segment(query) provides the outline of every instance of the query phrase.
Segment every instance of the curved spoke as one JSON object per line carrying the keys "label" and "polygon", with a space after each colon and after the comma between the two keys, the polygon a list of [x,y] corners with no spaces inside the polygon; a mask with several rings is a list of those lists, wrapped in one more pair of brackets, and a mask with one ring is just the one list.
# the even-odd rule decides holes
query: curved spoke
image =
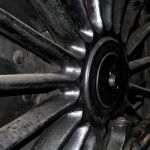
{"label": "curved spoke", "polygon": [[129,85],[129,89],[128,90],[132,92],[132,93],[136,95],[140,95],[146,97],[150,97],[150,89],[144,88],[140,86],[130,83]]}
{"label": "curved spoke", "polygon": [[116,34],[120,34],[121,27],[124,13],[126,4],[126,0],[114,0],[113,11],[113,22],[114,30]]}
{"label": "curved spoke", "polygon": [[142,71],[150,66],[150,57],[146,57],[139,59],[129,62],[129,67],[131,72],[131,76],[132,75]]}
{"label": "curved spoke", "polygon": [[71,137],[67,143],[65,145],[63,149],[64,150],[80,150],[84,143],[87,137],[89,130],[89,124],[79,127]]}
{"label": "curved spoke", "polygon": [[45,93],[57,88],[63,87],[65,85],[70,82],[71,83],[73,83],[74,79],[66,75],[58,74],[18,74],[14,75],[0,75],[0,96],[4,96],[17,95],[35,93]]}
{"label": "curved spoke", "polygon": [[65,115],[55,122],[47,129],[45,130],[37,142],[36,142],[34,147],[33,150],[57,150],[61,148],[66,141],[67,139],[76,128],[81,120],[82,118],[82,112],[83,111],[79,110],[66,114],[68,115]]}
{"label": "curved spoke", "polygon": [[37,13],[40,17],[43,22],[46,26],[48,30],[52,35],[56,42],[57,43],[58,43],[63,47],[69,51],[71,53],[73,53],[79,57],[77,58],[83,58],[86,52],[85,43],[81,40],[79,36],[76,32],[73,26],[69,17],[63,8],[60,2],[55,0],[49,0],[51,1],[45,0],[47,1],[39,0],[30,0],[30,2]]}
{"label": "curved spoke", "polygon": [[[67,94],[69,91],[65,91],[62,95],[53,99],[49,100],[41,105],[38,105],[40,106],[34,108],[20,117],[4,126],[5,127],[0,128],[0,144],[3,149],[10,149],[19,143],[39,129],[48,123],[52,122],[55,118],[61,115],[62,115],[62,113],[66,111],[77,102],[79,94],[71,94],[72,92],[70,91],[70,94]],[[76,116],[74,113],[74,117],[72,116],[69,117],[75,121],[73,122],[75,122],[80,119],[82,115],[81,110],[79,114],[78,112]]]}
{"label": "curved spoke", "polygon": [[[142,117],[139,112],[139,107],[145,104],[144,96],[150,98],[150,89],[145,88],[144,82],[138,85],[128,82],[129,78],[134,82],[139,78],[132,79],[132,76],[143,71],[150,66],[150,56],[139,59],[141,53],[138,53],[133,57],[137,60],[131,60],[132,56],[136,53],[149,34],[150,26],[150,21],[143,26],[138,28],[141,19],[140,13],[143,8],[145,0],[23,0],[23,3],[15,1],[23,5],[24,1],[32,10],[34,14],[30,19],[33,17],[38,17],[37,23],[42,23],[42,30],[35,29],[19,20],[14,16],[5,11],[4,9],[0,8],[0,34],[7,36],[6,40],[14,45],[16,52],[21,52],[20,54],[11,52],[11,56],[1,55],[7,59],[11,59],[15,64],[15,71],[20,73],[20,74],[14,74],[0,75],[0,97],[9,96],[18,95],[17,99],[12,98],[18,103],[21,101],[21,107],[25,102],[27,107],[36,100],[36,104],[32,109],[0,128],[0,149],[17,149],[28,142],[32,143],[29,147],[33,150],[93,150],[106,147],[112,149],[113,144],[120,141],[118,137],[123,130],[118,130],[116,138],[112,139],[114,135],[110,136],[110,129],[114,130],[113,122],[121,125],[119,121],[123,122],[127,120],[131,121],[131,131],[136,128],[138,123],[142,122]],[[23,58],[29,56],[31,62],[34,61],[36,65],[41,63],[43,73],[27,74],[21,74],[27,71],[38,72],[39,66],[32,65],[33,69],[27,69],[28,63],[24,62],[29,60]],[[119,93],[119,99],[124,96],[123,103],[117,101],[105,107],[109,99],[107,92],[114,100]],[[26,111],[23,106],[23,110],[18,109],[18,105],[11,111],[15,110],[14,115],[18,116],[17,112],[22,113]],[[100,82],[98,86],[103,86],[102,91],[98,91],[95,83],[97,76]],[[30,58],[30,51],[47,62],[39,61],[34,56]],[[126,119],[116,120],[111,123],[111,120],[120,115],[126,117]],[[128,90],[122,87],[122,83],[127,81]],[[46,62],[51,63],[56,67],[54,71]],[[21,49],[17,49],[18,47],[28,49],[29,55]],[[97,95],[101,93],[102,102],[100,104]],[[123,137],[121,142],[121,147],[126,144]],[[84,107],[84,102],[90,105],[88,109]],[[125,47],[127,51],[127,56],[122,52]],[[94,90],[87,89],[90,85],[94,86]],[[115,61],[119,61],[123,67],[118,66]],[[94,49],[94,52],[89,52],[85,49]],[[43,92],[44,94],[36,95],[35,100],[33,94],[38,94]],[[146,9],[141,15],[146,16]],[[94,76],[90,75],[94,71],[97,75]],[[98,142],[105,142],[101,147]],[[109,143],[104,139],[110,137]],[[17,100],[22,94],[22,100]],[[44,73],[51,71],[51,68],[53,73]],[[82,104],[85,111],[80,107]],[[35,23],[37,18],[33,18]],[[92,96],[94,96],[94,101],[92,101]],[[117,89],[118,93],[113,91]],[[13,105],[6,108],[12,108]],[[35,138],[33,142],[29,141]],[[116,106],[119,109],[115,110]],[[12,0],[6,0],[7,2]],[[20,45],[12,43],[14,42]]]}
{"label": "curved spoke", "polygon": [[144,1],[146,0],[137,0],[139,1],[135,0],[130,0],[128,4],[125,12],[125,16],[123,21],[121,35],[123,44],[124,42],[125,44],[127,40],[130,32],[132,28],[133,27],[137,17],[138,17],[139,14],[144,4]]}
{"label": "curved spoke", "polygon": [[103,29],[103,24],[101,15],[101,11],[100,4],[99,0],[85,0],[85,3],[87,11],[88,14],[92,24],[94,28],[97,33],[101,33]]}
{"label": "curved spoke", "polygon": [[69,51],[57,45],[57,44],[50,40],[45,37],[36,31],[20,21],[19,20],[3,10],[4,9],[0,9],[0,32],[8,37],[17,43],[26,48],[30,51],[47,61],[50,62],[51,59],[56,61],[61,58],[62,60],[65,56],[63,55],[67,55],[77,59],[81,59],[83,57],[80,53],[76,53],[71,51]]}
{"label": "curved spoke", "polygon": [[71,1],[69,0],[61,0],[61,1],[66,9],[68,13],[71,17],[76,28],[80,34],[83,39],[88,42],[92,42],[92,41],[94,37],[94,32],[88,17],[87,14],[85,7],[84,2],[83,0],[77,0],[69,2]]}
{"label": "curved spoke", "polygon": [[127,51],[127,55],[131,56],[132,55],[136,52],[136,49],[138,45],[140,45],[141,42],[147,37],[150,32],[150,23],[148,23],[138,29],[133,33],[131,35],[129,38],[128,42],[127,43],[127,49],[126,47]]}
{"label": "curved spoke", "polygon": [[92,129],[89,133],[89,134],[85,143],[83,147],[83,150],[95,150],[96,148],[96,137],[93,130]]}
{"label": "curved spoke", "polygon": [[101,4],[102,16],[103,22],[106,30],[109,30],[107,31],[111,30],[112,26],[112,14],[113,4],[113,0],[101,0]]}

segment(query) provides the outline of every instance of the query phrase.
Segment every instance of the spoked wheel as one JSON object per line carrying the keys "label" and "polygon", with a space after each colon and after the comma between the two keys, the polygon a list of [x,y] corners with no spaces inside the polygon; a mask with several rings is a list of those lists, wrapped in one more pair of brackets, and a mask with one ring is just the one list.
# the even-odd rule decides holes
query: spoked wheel
{"label": "spoked wheel", "polygon": [[[16,149],[17,145],[24,142],[27,143],[34,137],[36,137],[30,149],[35,150],[55,150],[59,149],[70,150],[78,150],[82,149],[87,150],[101,149],[114,150],[123,149],[128,150],[135,149],[145,149],[149,146],[150,140],[150,130],[149,132],[150,119],[149,115],[144,117],[138,114],[138,110],[142,107],[145,97],[150,97],[150,90],[143,86],[144,80],[139,83],[135,82],[134,78],[137,78],[142,71],[150,66],[150,56],[139,58],[143,55],[144,43],[150,31],[150,23],[142,20],[144,11],[145,4],[145,0],[133,0],[129,1],[123,0],[78,0],[74,1],[66,0],[29,0],[27,2],[42,22],[47,33],[49,31],[49,37],[44,36],[40,31],[24,23],[2,8],[0,10],[0,33],[39,57],[48,63],[53,64],[58,67],[51,73],[18,74],[8,75],[0,75],[0,95],[3,96],[44,93],[51,92],[50,96],[42,103],[32,109],[13,121],[0,128],[0,150]],[[140,97],[140,100],[136,97]]]}

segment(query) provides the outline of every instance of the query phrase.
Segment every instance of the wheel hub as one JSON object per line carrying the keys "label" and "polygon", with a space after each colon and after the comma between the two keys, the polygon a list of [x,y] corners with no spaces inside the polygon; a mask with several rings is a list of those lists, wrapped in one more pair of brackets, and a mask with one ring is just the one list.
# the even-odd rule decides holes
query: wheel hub
{"label": "wheel hub", "polygon": [[116,115],[122,107],[121,108],[124,98],[124,94],[125,94],[128,83],[128,67],[123,47],[116,40],[112,38],[103,38],[95,45],[88,58],[86,68],[84,82],[84,94],[87,105],[91,113],[94,118],[100,118],[106,120]]}

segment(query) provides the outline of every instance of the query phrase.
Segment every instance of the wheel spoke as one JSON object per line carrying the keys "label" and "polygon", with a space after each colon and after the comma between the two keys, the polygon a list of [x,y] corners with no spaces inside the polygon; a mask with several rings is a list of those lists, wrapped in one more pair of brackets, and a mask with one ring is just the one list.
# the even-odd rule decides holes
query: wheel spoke
{"label": "wheel spoke", "polygon": [[83,150],[95,150],[96,148],[96,137],[93,130],[92,129],[89,133],[89,134],[85,143],[83,147]]}
{"label": "wheel spoke", "polygon": [[94,28],[97,33],[101,33],[103,29],[103,24],[101,15],[101,11],[100,4],[99,0],[85,0],[85,3],[87,11],[88,14],[92,24]]}
{"label": "wheel spoke", "polygon": [[66,114],[68,115],[65,115],[55,122],[47,129],[45,130],[37,142],[36,142],[34,147],[33,150],[51,150],[57,150],[61,148],[63,146],[67,139],[71,134],[77,127],[80,121],[81,121],[82,116],[82,112],[83,111],[79,110]]}
{"label": "wheel spoke", "polygon": [[69,15],[70,15],[77,30],[83,39],[88,42],[92,42],[92,41],[94,37],[94,32],[88,17],[87,14],[86,9],[84,3],[84,1],[82,0],[77,0],[69,2],[71,1],[69,0],[61,0],[61,1],[66,9]]}
{"label": "wheel spoke", "polygon": [[[13,60],[17,68],[16,72],[20,72],[14,74],[0,75],[0,97],[9,96],[18,96],[16,100],[21,104],[17,105],[22,107],[25,102],[28,107],[36,95],[36,105],[30,110],[25,112],[26,108],[20,111],[17,106],[9,107],[15,111],[12,117],[20,116],[0,128],[0,149],[17,149],[24,145],[32,143],[29,147],[33,150],[92,150],[102,148],[113,141],[118,142],[118,135],[116,139],[109,135],[109,130],[114,129],[113,122],[122,126],[122,121],[126,123],[131,120],[132,129],[143,120],[139,112],[139,107],[145,103],[144,97],[150,97],[150,89],[145,88],[144,83],[138,85],[128,82],[131,77],[131,81],[136,81],[138,77],[132,80],[132,76],[143,71],[149,67],[150,63],[150,56],[139,59],[141,53],[137,53],[134,57],[135,61],[130,58],[138,51],[147,37],[150,29],[150,21],[143,26],[138,28],[140,21],[140,15],[146,14],[140,14],[146,0],[52,0],[24,0],[29,7],[38,18],[34,18],[34,25],[37,19],[37,28],[26,21],[23,22],[14,16],[16,13],[20,16],[18,12],[8,14],[9,10],[0,8],[0,34],[7,37],[9,49],[15,41],[14,49],[21,54],[11,52],[11,56],[2,55],[5,59],[9,59]],[[20,74],[27,71],[38,72],[40,67],[30,63],[25,63],[30,58],[24,60],[25,55],[30,57],[30,52],[36,55],[35,57],[31,57],[29,61],[36,61],[42,65],[43,64],[42,72],[48,72],[46,73]],[[84,99],[88,107],[85,113],[80,106],[84,105]],[[109,123],[109,121],[118,116],[122,116],[126,118],[121,118]],[[56,69],[48,68],[47,62],[52,64]],[[27,64],[32,64],[33,69],[27,69]],[[41,58],[46,62],[36,60],[37,56]],[[94,49],[86,54],[86,49]],[[124,53],[124,47],[127,51],[127,57]],[[24,50],[24,48],[28,50],[29,56]],[[17,100],[22,94],[22,100]],[[33,144],[32,142],[30,138],[35,138]],[[98,142],[103,141],[102,147]],[[109,149],[113,149],[111,143]],[[31,12],[30,20],[33,17]],[[51,70],[55,73],[48,73]],[[41,26],[43,30],[38,30]],[[25,3],[20,2],[21,6]],[[17,49],[18,46],[23,49]],[[122,64],[118,66],[117,62]],[[97,74],[93,76],[92,72]],[[107,141],[110,136],[110,142]],[[39,20],[42,25],[39,25]],[[19,116],[20,113],[24,114]]]}
{"label": "wheel spoke", "polygon": [[129,91],[130,91],[135,95],[140,95],[146,97],[150,97],[150,89],[144,88],[140,86],[130,83],[129,86]]}
{"label": "wheel spoke", "polygon": [[71,150],[69,149],[74,150],[80,150],[84,143],[87,137],[89,129],[89,124],[79,127],[71,137],[64,147],[63,150]]}
{"label": "wheel spoke", "polygon": [[65,86],[68,83],[73,83],[74,79],[66,75],[58,74],[17,74],[15,75],[0,75],[0,96],[5,96],[18,95],[36,93],[45,93],[55,89],[58,88]]}
{"label": "wheel spoke", "polygon": [[48,30],[52,35],[56,42],[66,49],[71,53],[73,53],[79,57],[77,58],[83,58],[86,52],[85,44],[83,41],[76,32],[73,26],[69,17],[62,6],[63,5],[59,2],[55,0],[49,0],[51,1],[45,0],[47,1],[39,0],[30,0],[30,2],[37,13],[40,17],[42,21],[46,26]]}
{"label": "wheel spoke", "polygon": [[129,62],[129,66],[131,73],[131,75],[133,75],[137,73],[142,71],[150,66],[150,57],[145,57],[140,59],[139,59]]}
{"label": "wheel spoke", "polygon": [[45,31],[45,28],[38,17],[37,16],[32,7],[31,8],[26,0],[20,1],[16,1],[16,0],[12,2],[11,4],[9,0],[5,0],[7,1],[0,1],[0,8],[1,8],[10,13],[11,14],[12,14],[17,18],[23,22],[27,24],[35,29],[40,32]]}
{"label": "wheel spoke", "polygon": [[121,27],[122,23],[123,16],[125,9],[126,4],[126,0],[114,0],[113,11],[113,22],[114,30],[116,34],[120,34]]}
{"label": "wheel spoke", "polygon": [[139,120],[142,120],[141,115],[140,117],[138,113],[137,113],[135,109],[134,110],[131,104],[128,104],[125,108],[125,112],[126,114],[134,117]]}
{"label": "wheel spoke", "polygon": [[[61,115],[76,103],[78,99],[79,94],[71,94],[72,92],[69,94],[67,94],[69,91],[65,91],[62,95],[53,99],[47,100],[47,102],[43,103],[43,104],[36,107],[31,110],[20,117],[4,126],[5,127],[0,128],[0,134],[1,148],[6,149],[10,149],[28,137],[36,131],[48,123],[52,122],[55,118]],[[75,113],[74,117],[72,116],[69,117],[75,121],[73,122],[75,122],[81,118],[82,114],[81,111],[79,114],[77,111],[77,114]],[[68,126],[67,124],[66,127]]]}
{"label": "wheel spoke", "polygon": [[[81,59],[83,56],[80,55],[80,53],[76,53],[71,51],[69,51],[59,46],[55,43],[43,36],[39,33],[25,24],[20,21],[19,20],[3,10],[4,9],[0,9],[0,32],[8,37],[12,40],[24,47],[35,54],[47,61],[50,62],[50,60],[53,60],[57,61],[60,59],[64,59],[65,56],[63,55],[67,55],[77,59]],[[66,58],[67,60],[67,57]]]}
{"label": "wheel spoke", "polygon": [[130,32],[135,23],[136,19],[141,11],[142,8],[144,4],[144,0],[137,0],[139,1],[135,0],[130,0],[128,4],[125,12],[125,16],[123,21],[121,35],[123,43],[126,43],[127,40]]}
{"label": "wheel spoke", "polygon": [[127,51],[127,55],[132,56],[134,54],[135,54],[137,46],[140,45],[141,42],[147,37],[150,32],[150,23],[148,23],[138,29],[133,33],[131,35],[129,38],[128,42],[127,43],[127,49],[126,47]]}
{"label": "wheel spoke", "polygon": [[101,0],[101,4],[102,16],[103,22],[105,29],[109,31],[110,29],[111,31],[112,25],[112,12],[113,4],[113,0]]}
{"label": "wheel spoke", "polygon": [[135,111],[142,107],[144,103],[144,101],[137,101],[133,106],[133,108]]}

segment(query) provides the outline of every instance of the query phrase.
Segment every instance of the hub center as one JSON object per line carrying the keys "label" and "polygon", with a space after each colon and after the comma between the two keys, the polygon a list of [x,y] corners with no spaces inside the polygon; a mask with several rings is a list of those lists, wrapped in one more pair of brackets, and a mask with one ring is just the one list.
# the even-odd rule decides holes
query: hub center
{"label": "hub center", "polygon": [[84,81],[84,96],[87,103],[88,109],[90,110],[91,114],[97,117],[101,118],[106,119],[117,114],[121,108],[123,102],[126,89],[128,82],[128,67],[126,59],[123,48],[121,46],[115,39],[111,38],[106,38],[102,39],[96,44],[91,52],[87,61],[85,76]]}
{"label": "hub center", "polygon": [[109,76],[108,83],[110,87],[115,87],[116,85],[116,79],[115,75],[110,72]]}

